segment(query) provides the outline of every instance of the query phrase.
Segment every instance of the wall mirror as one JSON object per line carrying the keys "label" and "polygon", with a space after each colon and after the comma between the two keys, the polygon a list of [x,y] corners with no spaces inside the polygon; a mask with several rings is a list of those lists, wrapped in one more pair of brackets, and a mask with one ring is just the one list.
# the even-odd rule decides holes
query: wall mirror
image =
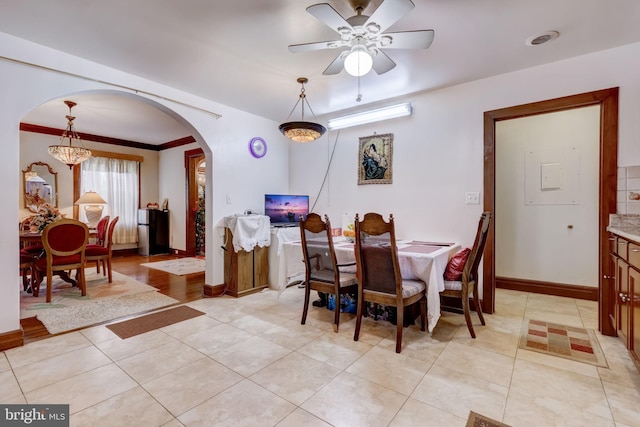
{"label": "wall mirror", "polygon": [[33,212],[37,212],[39,207],[44,204],[48,203],[58,208],[57,174],[47,163],[39,162],[33,162],[23,172],[24,204],[25,208]]}

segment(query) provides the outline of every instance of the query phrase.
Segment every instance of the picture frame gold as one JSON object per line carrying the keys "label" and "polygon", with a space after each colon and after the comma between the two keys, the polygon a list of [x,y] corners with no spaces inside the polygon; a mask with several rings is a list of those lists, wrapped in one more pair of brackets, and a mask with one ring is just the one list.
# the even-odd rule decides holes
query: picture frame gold
{"label": "picture frame gold", "polygon": [[393,134],[382,134],[380,135],[373,135],[359,138],[358,163],[358,185],[371,184],[391,184],[393,170],[392,166],[393,140]]}

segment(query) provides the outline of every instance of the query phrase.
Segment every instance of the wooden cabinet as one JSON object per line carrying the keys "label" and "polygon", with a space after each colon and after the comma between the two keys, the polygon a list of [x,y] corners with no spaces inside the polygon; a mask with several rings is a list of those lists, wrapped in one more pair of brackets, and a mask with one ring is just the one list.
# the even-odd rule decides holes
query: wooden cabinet
{"label": "wooden cabinet", "polygon": [[260,291],[268,286],[268,247],[256,247],[251,251],[243,251],[235,252],[232,242],[233,240],[233,234],[229,228],[225,228],[225,238],[224,269],[224,277],[226,289],[226,293],[236,297]]}
{"label": "wooden cabinet", "polygon": [[640,369],[640,327],[640,244],[619,236],[613,236],[614,242],[612,254],[615,270],[615,325],[618,335],[629,350],[636,366]]}

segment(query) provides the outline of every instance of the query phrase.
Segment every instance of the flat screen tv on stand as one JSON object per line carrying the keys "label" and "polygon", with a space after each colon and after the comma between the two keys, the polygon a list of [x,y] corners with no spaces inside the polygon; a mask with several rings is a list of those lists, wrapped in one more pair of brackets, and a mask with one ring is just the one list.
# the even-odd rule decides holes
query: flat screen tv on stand
{"label": "flat screen tv on stand", "polygon": [[300,217],[306,217],[309,212],[309,195],[303,195],[269,194],[265,194],[265,207],[264,214],[269,217],[272,226],[276,227],[299,226]]}

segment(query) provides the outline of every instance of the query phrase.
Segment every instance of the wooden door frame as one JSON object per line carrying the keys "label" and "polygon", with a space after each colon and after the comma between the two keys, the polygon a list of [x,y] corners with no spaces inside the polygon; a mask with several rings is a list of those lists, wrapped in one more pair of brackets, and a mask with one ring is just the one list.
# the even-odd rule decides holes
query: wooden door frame
{"label": "wooden door frame", "polygon": [[199,148],[198,149],[188,150],[184,152],[185,171],[186,175],[185,180],[186,189],[185,193],[187,198],[186,203],[186,256],[196,256],[196,230],[195,217],[198,204],[198,184],[195,178],[197,167],[201,160],[206,158],[203,150]]}
{"label": "wooden door frame", "polygon": [[618,128],[618,109],[619,87],[590,92],[490,111],[484,113],[484,210],[494,212],[494,226],[489,230],[483,264],[483,311],[490,313],[495,312],[495,228],[500,219],[495,213],[495,124],[499,121],[595,105],[600,105],[599,210],[599,254],[598,258],[599,316],[599,330],[606,335],[615,335],[615,330],[608,317],[613,313],[613,294],[612,272],[609,260],[609,247],[607,227],[609,222],[609,214],[616,213],[617,179]]}

